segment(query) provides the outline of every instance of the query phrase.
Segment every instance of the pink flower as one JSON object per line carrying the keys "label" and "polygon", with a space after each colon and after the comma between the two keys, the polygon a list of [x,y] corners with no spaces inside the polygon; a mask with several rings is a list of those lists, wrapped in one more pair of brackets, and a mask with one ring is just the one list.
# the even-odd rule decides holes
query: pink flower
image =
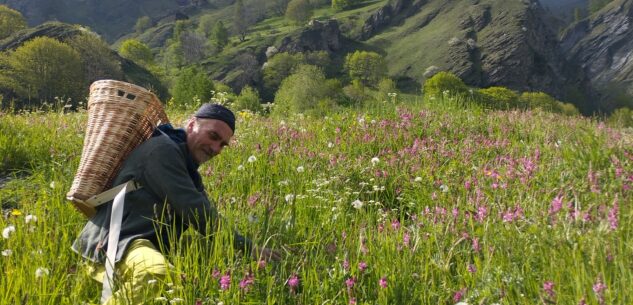
{"label": "pink flower", "polygon": [[212,273],[212,277],[215,279],[219,279],[221,275],[220,271],[218,269],[214,269]]}
{"label": "pink flower", "polygon": [[410,236],[407,231],[406,233],[405,231],[403,238],[403,243],[405,247],[408,247],[409,245],[410,240]]}
{"label": "pink flower", "polygon": [[267,264],[265,260],[261,259],[263,260],[259,260],[257,266],[258,269],[263,269],[265,268]]}
{"label": "pink flower", "polygon": [[479,240],[478,238],[473,238],[472,241],[472,247],[475,252],[479,252],[481,248],[480,249]]}
{"label": "pink flower", "polygon": [[562,208],[563,202],[562,198],[563,198],[562,194],[559,194],[552,200],[551,205],[549,211],[550,214],[554,214],[556,213]]}
{"label": "pink flower", "polygon": [[468,270],[468,272],[472,273],[476,273],[477,271],[477,269],[475,265],[473,264],[469,264],[467,268]]}
{"label": "pink flower", "polygon": [[351,305],[355,305],[356,303],[356,299],[355,297],[351,297],[349,301],[349,304]]}
{"label": "pink flower", "polygon": [[244,277],[240,282],[239,285],[242,290],[247,291],[248,291],[250,287],[254,282],[254,275],[249,272]]}
{"label": "pink flower", "polygon": [[287,280],[287,284],[290,289],[291,292],[295,294],[296,290],[300,283],[300,280],[295,273]]}
{"label": "pink flower", "polygon": [[383,277],[379,279],[379,286],[384,289],[385,288],[387,288],[388,284],[386,277]]}
{"label": "pink flower", "polygon": [[610,229],[615,231],[618,227],[618,218],[619,210],[617,196],[614,202],[613,207],[609,210],[608,215],[608,220],[610,225]]}
{"label": "pink flower", "polygon": [[461,301],[464,296],[466,292],[466,288],[463,288],[456,292],[455,293],[453,297],[454,302],[456,303],[460,301]]}
{"label": "pink flower", "polygon": [[349,271],[349,260],[346,258],[345,258],[342,265],[343,269],[347,271],[348,269]]}
{"label": "pink flower", "polygon": [[346,286],[347,286],[348,290],[353,288],[356,282],[356,279],[353,277],[348,278],[345,282]]}
{"label": "pink flower", "polygon": [[224,290],[228,290],[230,286],[231,280],[230,272],[228,272],[220,278],[220,289],[224,291]]}
{"label": "pink flower", "polygon": [[555,292],[553,291],[554,287],[554,283],[551,281],[545,281],[543,284],[543,290],[548,294],[550,298],[554,298],[555,296]]}
{"label": "pink flower", "polygon": [[400,228],[400,224],[399,220],[395,219],[394,219],[391,224],[392,229],[394,230],[398,230]]}
{"label": "pink flower", "polygon": [[367,263],[362,261],[358,263],[358,268],[361,273],[365,271],[367,268]]}

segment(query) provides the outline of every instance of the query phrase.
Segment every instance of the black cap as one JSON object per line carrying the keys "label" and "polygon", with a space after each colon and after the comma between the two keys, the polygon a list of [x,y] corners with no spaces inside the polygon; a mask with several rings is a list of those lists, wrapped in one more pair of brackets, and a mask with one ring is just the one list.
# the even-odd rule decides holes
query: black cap
{"label": "black cap", "polygon": [[213,119],[220,120],[224,122],[231,128],[234,133],[235,129],[235,117],[232,111],[225,107],[219,104],[206,103],[201,106],[194,115],[196,118],[200,118]]}

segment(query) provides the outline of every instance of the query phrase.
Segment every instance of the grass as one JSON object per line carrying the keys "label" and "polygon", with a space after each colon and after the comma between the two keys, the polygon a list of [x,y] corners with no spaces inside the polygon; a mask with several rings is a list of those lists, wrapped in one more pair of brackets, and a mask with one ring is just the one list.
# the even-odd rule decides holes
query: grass
{"label": "grass", "polygon": [[[565,117],[542,112],[488,112],[454,99],[424,100],[412,97],[410,102],[372,104],[365,108],[344,110],[321,119],[299,115],[278,119],[240,113],[236,137],[230,148],[200,169],[208,192],[227,221],[210,240],[190,232],[168,255],[176,270],[163,297],[174,302],[182,299],[184,304],[238,304],[454,304],[461,300],[470,304],[580,304],[628,304],[633,302],[633,278],[631,187],[633,183],[633,155],[630,131],[609,128],[595,120],[578,117]],[[68,248],[86,221],[64,200],[80,158],[85,113],[0,114],[0,147],[4,174],[19,172],[0,191],[4,217],[0,217],[0,230],[14,225],[15,231],[0,239],[0,271],[0,304],[77,304],[98,302],[99,287],[84,274],[85,263]],[[284,260],[259,268],[257,262],[232,251],[229,235],[234,226],[258,243],[284,250]],[[188,117],[185,111],[167,109],[171,121],[179,125]],[[218,273],[232,275],[229,289],[220,290]],[[255,282],[243,290],[238,283],[250,273]],[[300,284],[291,289],[287,281],[296,276]],[[27,215],[35,215],[38,221],[26,223]]]}

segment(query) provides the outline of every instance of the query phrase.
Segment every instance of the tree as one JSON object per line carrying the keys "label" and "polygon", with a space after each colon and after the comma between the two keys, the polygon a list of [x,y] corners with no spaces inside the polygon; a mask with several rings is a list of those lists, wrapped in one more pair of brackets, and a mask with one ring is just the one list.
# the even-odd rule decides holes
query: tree
{"label": "tree", "polygon": [[136,23],[135,26],[135,30],[136,34],[141,34],[152,26],[152,23],[150,17],[147,16],[143,16],[138,18]]}
{"label": "tree", "polygon": [[214,88],[212,80],[204,73],[198,70],[194,66],[183,70],[176,80],[172,91],[172,95],[176,105],[184,106],[191,105],[197,107],[199,103],[203,103],[209,101],[212,96],[212,91]]}
{"label": "tree", "polygon": [[10,70],[10,75],[20,87],[11,88],[23,99],[29,101],[35,99],[47,101],[52,101],[56,97],[66,97],[76,101],[81,100],[84,96],[84,91],[86,84],[81,67],[80,54],[68,45],[48,37],[37,37],[18,48],[9,56],[8,63]]}
{"label": "tree", "polygon": [[121,45],[119,49],[119,54],[123,57],[131,60],[140,64],[144,66],[148,66],[153,64],[153,55],[149,47],[143,43],[135,39],[126,39]]}
{"label": "tree", "polygon": [[275,100],[274,113],[282,115],[287,115],[291,113],[313,113],[322,114],[333,109],[336,105],[335,101],[340,98],[341,91],[340,84],[334,80],[327,80],[322,70],[316,66],[308,65],[300,65],[292,75],[285,79],[283,81],[275,96]]}
{"label": "tree", "polygon": [[5,38],[17,31],[26,28],[27,24],[24,18],[21,13],[6,6],[0,4],[0,40]]}
{"label": "tree", "polygon": [[468,88],[460,78],[453,74],[445,71],[441,71],[425,81],[423,86],[424,90],[424,95],[428,97],[441,97],[446,92],[451,95],[456,95],[463,94],[468,91]]}
{"label": "tree", "polygon": [[347,9],[363,1],[361,0],[332,0],[332,8],[339,10],[342,10]]}
{"label": "tree", "polygon": [[245,86],[241,91],[234,104],[233,108],[237,110],[248,110],[254,112],[260,112],[263,110],[257,90],[256,90],[249,86]]}
{"label": "tree", "polygon": [[312,8],[310,4],[307,0],[293,0],[288,3],[285,15],[286,18],[298,24],[306,23],[312,15]]}
{"label": "tree", "polygon": [[387,68],[386,63],[382,56],[374,52],[360,51],[354,51],[356,52],[346,55],[345,66],[351,78],[359,80],[365,85],[373,86],[377,84],[377,82],[385,76]]}
{"label": "tree", "polygon": [[249,25],[247,18],[247,12],[242,0],[237,0],[235,4],[234,13],[233,28],[234,32],[238,35],[241,42],[245,41],[245,38]]}
{"label": "tree", "polygon": [[120,63],[115,54],[104,41],[95,34],[91,33],[84,33],[75,36],[66,41],[69,45],[79,53],[84,73],[85,80],[89,83],[99,79],[121,79],[123,75]]}
{"label": "tree", "polygon": [[218,21],[213,28],[212,34],[211,36],[214,44],[216,48],[220,51],[222,51],[224,47],[228,44],[229,40],[229,34],[227,29],[222,21]]}

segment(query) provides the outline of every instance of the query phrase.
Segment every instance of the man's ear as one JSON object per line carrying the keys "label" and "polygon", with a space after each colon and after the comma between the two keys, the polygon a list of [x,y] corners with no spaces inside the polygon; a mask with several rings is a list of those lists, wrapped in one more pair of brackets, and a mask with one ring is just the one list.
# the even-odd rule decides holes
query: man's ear
{"label": "man's ear", "polygon": [[193,118],[189,119],[186,125],[186,131],[187,133],[191,133],[195,124],[196,119],[195,117],[191,117]]}

